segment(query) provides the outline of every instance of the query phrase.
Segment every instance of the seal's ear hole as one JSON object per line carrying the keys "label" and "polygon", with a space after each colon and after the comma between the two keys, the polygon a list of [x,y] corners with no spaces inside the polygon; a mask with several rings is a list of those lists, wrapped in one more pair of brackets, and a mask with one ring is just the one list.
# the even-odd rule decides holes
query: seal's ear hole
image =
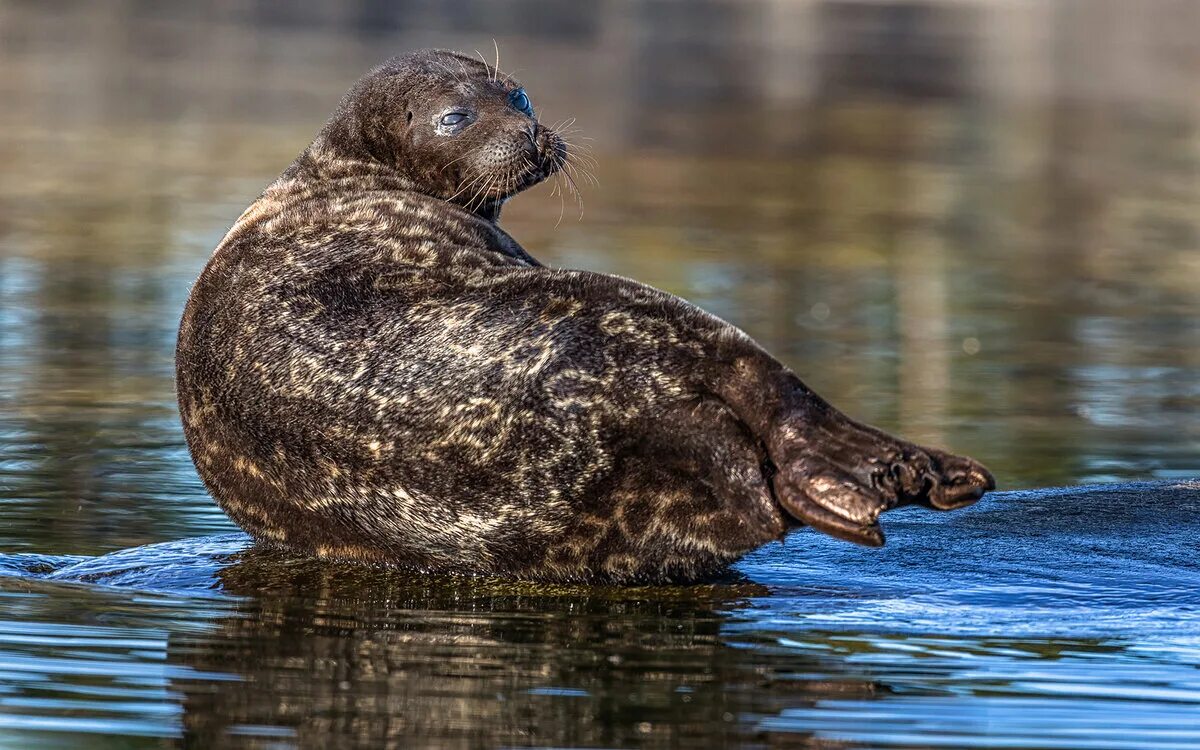
{"label": "seal's ear hole", "polygon": [[411,122],[413,118],[413,113],[410,111],[408,111],[406,117],[406,123],[411,123]]}

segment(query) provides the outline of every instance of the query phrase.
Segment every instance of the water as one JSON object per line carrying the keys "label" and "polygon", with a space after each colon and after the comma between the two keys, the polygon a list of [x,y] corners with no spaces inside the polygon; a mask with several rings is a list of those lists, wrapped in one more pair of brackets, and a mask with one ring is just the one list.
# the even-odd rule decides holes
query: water
{"label": "water", "polygon": [[[1063,3],[616,2],[578,7],[518,2],[294,4],[287,12],[253,2],[194,5],[0,2],[0,568],[0,747],[563,747],[1200,747],[1200,567],[1200,351],[1200,14],[1192,3]],[[186,457],[171,390],[173,332],[190,284],[230,222],[311,137],[349,81],[394,51],[432,45],[490,51],[493,35],[547,120],[577,115],[600,166],[582,212],[540,187],[507,207],[503,224],[543,261],[630,275],[686,296],[745,328],[845,411],[891,430],[978,456],[1008,489],[1139,481],[1063,492],[1001,493],[958,515],[900,511],[885,521],[889,547],[863,551],[806,532],[752,555],[726,580],[699,587],[612,589],[442,579],[276,558],[252,549],[207,498]]]}
{"label": "water", "polygon": [[196,745],[379,746],[791,746],[1120,748],[1191,748],[1200,743],[1200,549],[1193,520],[1200,511],[1200,482],[1121,485],[996,495],[972,513],[933,515],[903,510],[892,519],[893,541],[882,552],[857,548],[806,533],[752,555],[727,580],[706,586],[639,588],[554,586],[414,576],[394,571],[293,560],[249,548],[243,534],[227,534],[72,560],[10,555],[3,564],[22,577],[0,579],[5,620],[0,623],[0,727],[21,746],[70,738],[71,746],[104,745],[107,734],[121,733],[123,746],[183,736]]}

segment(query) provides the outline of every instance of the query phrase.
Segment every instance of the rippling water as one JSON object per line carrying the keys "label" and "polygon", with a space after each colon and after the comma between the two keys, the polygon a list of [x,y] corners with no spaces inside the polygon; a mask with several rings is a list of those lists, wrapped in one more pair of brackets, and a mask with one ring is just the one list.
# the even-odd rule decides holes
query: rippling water
{"label": "rippling water", "polygon": [[1200,547],[1193,522],[1200,509],[1200,482],[1094,486],[1072,490],[1000,493],[962,515],[899,511],[888,525],[894,540],[882,551],[858,549],[812,534],[801,534],[750,556],[725,581],[703,586],[643,588],[569,587],[422,577],[384,570],[292,560],[250,548],[241,533],[171,542],[91,558],[5,557],[0,632],[0,726],[21,741],[56,741],[50,733],[186,739],[202,747],[258,743],[318,747],[358,742],[365,746],[717,746],[724,745],[896,747],[1192,748],[1200,742]]}
{"label": "rippling water", "polygon": [[[1200,14],[1191,2],[960,3],[622,0],[610,3],[466,2],[142,4],[0,2],[0,541],[0,747],[723,747],[1183,748],[1200,746],[1200,296]],[[252,549],[208,499],[186,456],[171,389],[174,330],[191,282],[232,220],[311,137],[349,81],[386,55],[423,45],[490,49],[493,35],[548,120],[576,115],[599,166],[582,211],[539,188],[508,206],[503,224],[544,261],[630,275],[686,296],[743,326],[846,412],[908,436],[979,456],[1008,488],[1089,485],[1071,490],[1005,491],[960,514],[893,513],[884,550],[860,550],[803,531],[746,559],[728,579],[707,586],[627,589],[535,586],[430,577],[280,558]]]}

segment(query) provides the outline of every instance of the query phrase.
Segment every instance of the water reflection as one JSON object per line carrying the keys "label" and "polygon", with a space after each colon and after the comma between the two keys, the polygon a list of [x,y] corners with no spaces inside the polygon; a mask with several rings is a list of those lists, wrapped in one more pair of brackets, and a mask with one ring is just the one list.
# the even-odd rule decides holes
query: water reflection
{"label": "water reflection", "polygon": [[[714,747],[753,742],[782,747],[842,746],[835,738],[892,746],[943,744],[999,745],[1032,742],[1041,747],[1078,747],[1079,735],[1119,724],[1133,746],[1149,741],[1182,748],[1200,736],[1173,702],[1195,703],[1199,683],[1162,653],[1129,654],[1120,643],[1093,639],[955,638],[812,631],[777,632],[755,603],[769,591],[751,584],[644,590],[557,589],[448,581],[428,581],[308,564],[282,570],[250,561],[221,572],[226,589],[252,595],[257,601],[220,622],[218,633],[171,639],[168,656],[194,675],[217,670],[239,674],[239,682],[218,684],[186,677],[172,683],[183,695],[185,735],[203,746],[217,746],[240,734],[279,736],[306,748],[349,740],[364,746],[395,746]],[[988,730],[998,718],[1005,728],[1000,735]],[[1107,698],[1103,710],[1086,698]]]}
{"label": "water reflection", "polygon": [[0,728],[175,737],[197,746],[238,746],[270,741],[285,746],[596,746],[713,747],[759,743],[769,746],[1190,747],[1200,740],[1192,715],[1200,705],[1200,644],[1194,628],[1200,611],[1200,570],[1193,561],[1196,538],[1186,525],[1200,510],[1200,485],[1159,483],[997,494],[977,513],[942,515],[903,513],[888,528],[898,533],[885,550],[864,550],[806,534],[751,556],[728,579],[704,586],[628,588],[557,586],[426,576],[419,573],[291,558],[278,552],[251,548],[242,533],[172,542],[97,557],[3,556],[1,593],[11,620],[0,627]]}
{"label": "water reflection", "polygon": [[[196,670],[233,669],[249,679],[215,690],[203,685],[176,683],[185,694],[185,732],[202,746],[216,746],[245,727],[269,727],[290,735],[301,747],[348,741],[365,746],[409,746],[414,742],[451,747],[523,745],[554,746],[627,746],[637,743],[714,743],[742,732],[736,718],[766,702],[791,704],[809,690],[801,686],[767,698],[757,689],[763,676],[720,639],[724,611],[744,607],[755,587],[722,586],[680,591],[558,590],[439,581],[411,581],[397,576],[297,566],[282,572],[240,564],[220,574],[227,590],[255,595],[256,605],[222,621],[218,638],[181,638],[170,643],[171,655]],[[870,690],[848,688],[851,695],[865,696]]]}
{"label": "water reflection", "polygon": [[[1179,632],[1180,617],[1198,611],[1194,588],[1147,590],[1148,574],[1179,553],[1170,534],[1118,580],[1070,566],[1071,552],[1046,556],[1003,546],[991,561],[938,560],[911,543],[856,578],[843,547],[817,542],[792,555],[760,554],[729,581],[693,587],[629,588],[551,586],[445,578],[307,560],[247,548],[244,536],[234,535],[76,561],[61,561],[49,578],[0,579],[0,599],[13,619],[0,622],[0,729],[21,740],[69,732],[72,747],[104,746],[104,734],[120,733],[130,745],[173,737],[198,747],[436,746],[441,747],[715,747],[753,745],[776,747],[1192,747],[1200,735],[1191,717],[1200,701],[1200,641]],[[1107,589],[1122,603],[1107,635],[1053,636],[1052,631],[1084,632],[1070,598],[1087,608]],[[1156,488],[1192,513],[1200,494]],[[137,579],[175,592],[130,594]],[[946,632],[932,634],[924,617],[947,616]],[[1024,627],[1045,636],[1013,635],[1005,619]],[[121,584],[119,588],[71,585],[68,580]],[[1055,496],[1035,493],[1024,502],[1050,504]],[[995,565],[1008,569],[1002,580],[982,574]],[[1062,532],[1047,532],[1057,547]]]}
{"label": "water reflection", "polygon": [[1105,503],[1090,494],[1017,496],[968,522],[897,517],[890,547],[869,555],[800,538],[749,561],[744,582],[686,591],[546,591],[435,584],[247,557],[231,565],[240,537],[120,560],[121,574],[83,557],[151,542],[233,531],[195,479],[178,427],[171,381],[174,330],[191,282],[231,221],[309,140],[350,80],[395,51],[427,46],[490,50],[493,37],[548,119],[577,116],[600,165],[580,222],[543,188],[510,204],[504,225],[546,262],[622,273],[676,291],[744,327],[852,415],[985,459],[1006,487],[1200,475],[1200,96],[1200,6],[1183,0],[941,3],[820,0],[620,0],[603,4],[503,0],[103,4],[0,2],[0,551],[0,745],[127,746],[189,738],[196,746],[401,745],[429,732],[445,745],[864,746],[999,745],[1083,746],[1085,733],[1110,746],[1200,744],[1185,721],[1197,702],[1195,515],[1146,486]]}

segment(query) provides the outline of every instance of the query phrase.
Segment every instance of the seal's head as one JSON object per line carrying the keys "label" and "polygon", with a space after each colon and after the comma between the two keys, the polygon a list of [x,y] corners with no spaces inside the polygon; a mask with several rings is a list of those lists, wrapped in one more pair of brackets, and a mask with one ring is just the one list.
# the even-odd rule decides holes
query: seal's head
{"label": "seal's head", "polygon": [[566,144],[557,134],[539,122],[530,98],[519,83],[482,60],[443,50],[426,50],[392,58],[363,77],[349,91],[313,146],[326,158],[371,162],[373,166],[393,170],[410,184],[412,189],[486,214],[514,194],[545,179],[561,167],[567,158]]}

